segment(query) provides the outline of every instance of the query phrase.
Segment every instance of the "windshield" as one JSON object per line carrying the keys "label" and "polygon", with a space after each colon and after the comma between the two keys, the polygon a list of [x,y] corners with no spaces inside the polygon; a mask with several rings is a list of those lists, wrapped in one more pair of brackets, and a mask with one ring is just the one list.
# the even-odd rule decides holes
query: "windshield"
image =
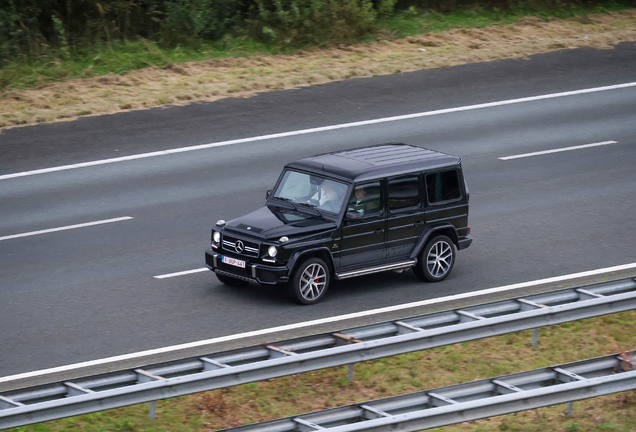
{"label": "windshield", "polygon": [[284,175],[282,180],[272,197],[291,201],[298,204],[308,204],[318,209],[332,213],[340,213],[348,187],[346,184],[312,174],[308,174],[295,171],[287,170]]}

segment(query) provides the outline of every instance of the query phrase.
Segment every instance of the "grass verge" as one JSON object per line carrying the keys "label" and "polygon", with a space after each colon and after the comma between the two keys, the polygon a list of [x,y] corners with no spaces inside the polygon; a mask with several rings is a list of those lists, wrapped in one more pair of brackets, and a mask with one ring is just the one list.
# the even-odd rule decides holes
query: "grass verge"
{"label": "grass verge", "polygon": [[455,14],[398,15],[384,22],[384,29],[369,42],[329,48],[317,48],[297,51],[292,54],[242,38],[231,38],[195,49],[179,47],[171,50],[161,50],[155,44],[145,41],[117,44],[111,48],[103,47],[69,59],[46,56],[33,63],[17,61],[0,69],[0,81],[8,83],[0,94],[0,127],[31,124],[168,105],[182,105],[196,101],[212,101],[227,97],[248,97],[264,91],[286,89],[360,77],[368,77],[508,58],[523,58],[529,55],[556,50],[582,47],[609,48],[616,43],[636,40],[636,10],[580,15],[564,19],[538,16],[521,17],[521,13],[505,15],[474,10]]}
{"label": "grass verge", "polygon": [[[161,401],[157,402],[157,418],[153,421],[148,419],[148,405],[140,405],[117,409],[9,430],[13,432],[50,432],[73,431],[89,432],[116,431],[173,432],[210,431],[310,412],[370,400],[482,379],[630,350],[636,348],[636,310],[543,328],[539,332],[539,347],[531,347],[532,331],[526,331],[361,363],[355,366],[354,381],[347,380],[347,367],[338,367]],[[636,390],[575,402],[572,418],[566,415],[566,405],[561,405],[458,424],[436,429],[445,432],[468,431],[500,431],[523,432],[560,431],[601,431],[632,432],[636,430]]]}
{"label": "grass verge", "polygon": [[[164,49],[155,42],[147,40],[111,42],[73,51],[63,50],[51,50],[36,57],[21,57],[5,62],[0,69],[0,89],[19,89],[38,88],[50,82],[112,74],[120,75],[148,67],[166,67],[172,64],[221,58],[246,57],[261,55],[294,54],[297,50],[293,49],[281,50],[277,46],[257,42],[246,36],[235,36],[227,35],[223,40],[212,43],[203,41],[193,42],[193,46],[180,46]],[[559,18],[563,19],[591,14],[621,11],[629,8],[620,3],[610,2],[590,7],[571,5],[564,9],[546,10],[540,11],[518,8],[503,12],[479,7],[455,11],[443,14],[432,11],[421,12],[414,8],[396,13],[377,22],[380,33],[367,35],[366,42],[375,42],[379,39],[397,39],[420,34],[443,32],[458,28],[479,28],[497,25],[511,24],[524,17],[533,16],[543,19]]]}

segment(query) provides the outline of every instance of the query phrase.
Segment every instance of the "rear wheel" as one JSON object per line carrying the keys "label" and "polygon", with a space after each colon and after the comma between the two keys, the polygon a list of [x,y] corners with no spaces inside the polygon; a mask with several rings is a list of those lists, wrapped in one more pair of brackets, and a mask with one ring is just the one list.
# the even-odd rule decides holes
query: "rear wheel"
{"label": "rear wheel", "polygon": [[310,258],[298,266],[289,282],[288,289],[291,298],[299,303],[307,305],[319,302],[324,296],[328,288],[330,280],[329,268],[325,262],[319,258]]}
{"label": "rear wheel", "polygon": [[240,287],[245,286],[249,284],[249,283],[250,282],[239,279],[220,274],[216,273],[216,275],[219,281],[226,285],[231,286]]}
{"label": "rear wheel", "polygon": [[421,252],[419,256],[418,262],[414,269],[415,274],[421,279],[426,281],[435,282],[444,280],[450,273],[454,265],[456,256],[456,249],[454,243],[447,236],[439,235],[430,240]]}

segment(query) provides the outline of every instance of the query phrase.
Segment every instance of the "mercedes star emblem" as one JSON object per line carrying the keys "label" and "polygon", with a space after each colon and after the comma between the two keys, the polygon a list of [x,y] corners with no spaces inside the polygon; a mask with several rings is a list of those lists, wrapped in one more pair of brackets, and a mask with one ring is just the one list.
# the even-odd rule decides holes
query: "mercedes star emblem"
{"label": "mercedes star emblem", "polygon": [[243,252],[245,247],[242,241],[238,240],[235,244],[235,249],[237,253],[241,253]]}

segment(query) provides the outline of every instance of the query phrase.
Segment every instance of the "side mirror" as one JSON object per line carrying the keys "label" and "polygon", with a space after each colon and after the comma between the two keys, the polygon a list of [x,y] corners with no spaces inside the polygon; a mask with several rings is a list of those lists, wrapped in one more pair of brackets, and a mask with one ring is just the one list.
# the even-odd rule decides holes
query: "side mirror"
{"label": "side mirror", "polygon": [[362,214],[355,211],[347,211],[345,215],[345,220],[350,221],[358,221],[362,219],[363,217],[363,215]]}
{"label": "side mirror", "polygon": [[270,199],[269,198],[271,195],[272,190],[268,190],[266,193],[266,199]]}

